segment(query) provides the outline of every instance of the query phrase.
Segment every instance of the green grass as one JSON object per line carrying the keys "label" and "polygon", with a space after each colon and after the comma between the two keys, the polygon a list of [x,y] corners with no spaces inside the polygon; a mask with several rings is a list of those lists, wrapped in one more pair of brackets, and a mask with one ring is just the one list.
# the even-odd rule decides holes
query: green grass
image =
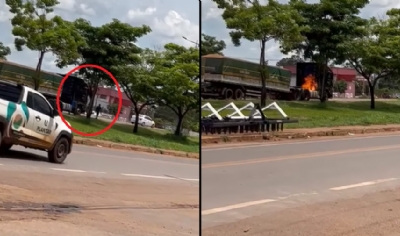
{"label": "green grass", "polygon": [[[288,124],[284,126],[287,128],[307,128],[326,127],[349,126],[365,126],[372,125],[395,124],[400,124],[400,103],[397,99],[392,101],[376,101],[376,110],[369,110],[370,102],[368,101],[347,101],[343,102],[337,101],[329,101],[323,105],[319,101],[295,102],[277,101],[278,104],[290,118],[299,120],[299,123],[295,124]],[[204,100],[203,104],[210,102],[216,109],[220,108],[229,103],[226,101]],[[268,118],[281,118],[280,114],[275,110],[270,110],[264,112]],[[251,101],[238,101],[234,104],[239,108],[250,102]],[[221,112],[223,116],[233,112],[233,110]],[[211,113],[207,111],[202,111],[202,117]],[[248,115],[250,111],[246,111],[242,113]]]}
{"label": "green grass", "polygon": [[[92,138],[96,139],[110,141],[112,142],[144,146],[163,149],[197,153],[199,152],[199,138],[191,137],[176,137],[170,132],[165,130],[145,128],[139,127],[139,130],[137,134],[133,134],[133,125],[127,124],[120,124],[116,123],[113,127],[101,135]],[[92,119],[88,120],[84,117],[78,116],[72,116],[64,115],[65,117],[70,123],[73,128],[86,133],[93,133],[101,130],[109,125],[109,123],[101,120]]]}

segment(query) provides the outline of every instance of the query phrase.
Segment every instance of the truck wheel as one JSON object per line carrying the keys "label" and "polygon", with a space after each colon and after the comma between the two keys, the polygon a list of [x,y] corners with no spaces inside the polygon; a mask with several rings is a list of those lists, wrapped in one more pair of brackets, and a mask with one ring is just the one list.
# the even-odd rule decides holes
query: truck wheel
{"label": "truck wheel", "polygon": [[68,154],[69,150],[69,142],[66,138],[62,137],[61,137],[55,145],[53,149],[48,152],[48,156],[49,162],[60,164],[62,164],[65,160]]}
{"label": "truck wheel", "polygon": [[231,89],[227,89],[225,92],[225,99],[228,100],[232,99],[233,95],[233,91]]}
{"label": "truck wheel", "polygon": [[242,90],[240,89],[236,89],[235,92],[235,97],[233,97],[237,100],[241,100],[244,96],[244,94]]}
{"label": "truck wheel", "polygon": [[311,94],[309,90],[304,90],[304,99],[305,101],[309,101],[311,97]]}

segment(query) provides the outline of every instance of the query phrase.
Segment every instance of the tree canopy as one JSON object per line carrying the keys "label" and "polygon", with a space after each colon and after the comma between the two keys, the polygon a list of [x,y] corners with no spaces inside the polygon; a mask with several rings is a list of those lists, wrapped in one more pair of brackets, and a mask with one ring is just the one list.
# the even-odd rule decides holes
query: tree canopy
{"label": "tree canopy", "polygon": [[118,78],[120,84],[126,95],[132,102],[136,120],[135,119],[133,132],[137,134],[138,130],[139,115],[144,107],[156,104],[159,94],[157,87],[160,83],[161,78],[157,77],[157,74],[155,70],[155,61],[161,53],[148,49],[143,49],[140,53],[135,64],[124,64],[120,66],[117,65],[114,69]]}
{"label": "tree canopy", "polygon": [[33,51],[37,51],[39,55],[35,75],[33,78],[34,89],[37,90],[42,82],[41,75],[41,68],[45,54],[49,52],[56,56],[56,63],[64,66],[66,61],[70,61],[79,57],[77,49],[85,43],[81,36],[75,29],[74,25],[70,22],[64,20],[59,16],[55,16],[50,19],[48,15],[54,11],[54,7],[60,3],[56,0],[36,0],[32,1],[16,0],[6,0],[6,4],[10,7],[10,11],[13,15],[11,22],[13,27],[12,32],[15,37],[15,46],[18,51],[22,51],[24,46]]}
{"label": "tree canopy", "polygon": [[375,88],[379,80],[384,79],[394,78],[399,75],[399,70],[398,66],[400,62],[400,53],[395,49],[400,47],[400,42],[399,38],[400,32],[399,28],[400,22],[400,9],[392,9],[387,12],[388,19],[384,20],[373,18],[371,18],[365,26],[359,28],[363,31],[363,35],[348,41],[343,46],[344,54],[347,60],[347,64],[353,68],[368,81],[370,91],[371,101],[370,108],[375,109]]}
{"label": "tree canopy", "polygon": [[[357,15],[363,7],[368,4],[369,0],[322,0],[317,3],[309,3],[303,0],[292,0],[289,5],[302,17],[296,17],[298,25],[302,26],[301,31],[304,40],[297,44],[283,44],[281,47],[284,53],[295,51],[303,54],[304,58],[309,59],[325,66],[321,67],[325,69],[329,62],[333,60],[340,64],[346,60],[342,45],[347,41],[362,35],[362,31],[360,27],[366,24],[366,20]],[[325,87],[325,78],[323,78],[323,83],[319,87],[320,98],[323,103],[326,100]],[[326,73],[323,73],[324,77]]]}
{"label": "tree canopy", "polygon": [[11,54],[11,49],[3,44],[4,43],[0,42],[0,60],[7,60],[7,56]]}
{"label": "tree canopy", "polygon": [[163,105],[171,109],[178,117],[175,133],[175,135],[180,135],[184,118],[188,113],[190,111],[199,109],[199,102],[200,96],[199,84],[197,80],[199,76],[199,49],[194,47],[188,48],[171,43],[164,45],[164,50],[160,56],[155,62],[157,75],[160,79],[160,83],[158,87],[159,100],[159,104]]}
{"label": "tree canopy", "polygon": [[[115,19],[111,22],[101,26],[92,26],[90,22],[84,19],[77,19],[74,23],[77,30],[85,40],[86,44],[78,48],[80,56],[78,60],[69,62],[76,64],[95,64],[101,66],[111,72],[119,81],[122,86],[127,85],[126,75],[120,73],[121,65],[132,66],[142,63],[138,54],[142,51],[139,47],[135,45],[136,40],[152,30],[147,26],[135,27]],[[89,69],[83,69],[79,71],[87,81],[89,89],[90,102],[88,107],[87,118],[90,118],[90,111],[93,109],[94,97],[100,84],[114,85],[114,82],[106,75],[100,71]]]}
{"label": "tree canopy", "polygon": [[202,34],[201,43],[201,56],[211,54],[218,54],[223,55],[222,51],[226,48],[226,43],[222,40],[217,40],[216,37],[211,36],[204,34]]}
{"label": "tree canopy", "polygon": [[261,106],[265,106],[266,100],[266,81],[269,75],[266,67],[265,46],[268,41],[273,40],[278,41],[287,48],[292,47],[292,44],[302,41],[301,31],[298,22],[301,22],[300,15],[287,4],[282,4],[275,0],[268,0],[265,5],[258,0],[238,0],[234,1],[226,0],[212,0],[217,4],[219,8],[224,10],[222,16],[226,23],[227,28],[231,30],[230,35],[232,41],[235,46],[240,46],[243,39],[251,41],[260,41],[260,61],[261,84],[262,88],[261,93]]}
{"label": "tree canopy", "polygon": [[276,63],[276,66],[297,66],[295,65],[299,62],[304,62],[304,59],[297,55],[292,55],[291,57],[287,57],[283,58]]}

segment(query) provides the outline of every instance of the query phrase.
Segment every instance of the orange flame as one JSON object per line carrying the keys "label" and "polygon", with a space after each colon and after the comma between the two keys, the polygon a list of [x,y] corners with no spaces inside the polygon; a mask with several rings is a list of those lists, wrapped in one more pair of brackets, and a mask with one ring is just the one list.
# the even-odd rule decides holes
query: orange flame
{"label": "orange flame", "polygon": [[316,91],[318,85],[314,76],[310,74],[309,76],[308,74],[308,76],[304,78],[304,82],[302,86],[301,87],[306,90],[306,89],[310,91]]}

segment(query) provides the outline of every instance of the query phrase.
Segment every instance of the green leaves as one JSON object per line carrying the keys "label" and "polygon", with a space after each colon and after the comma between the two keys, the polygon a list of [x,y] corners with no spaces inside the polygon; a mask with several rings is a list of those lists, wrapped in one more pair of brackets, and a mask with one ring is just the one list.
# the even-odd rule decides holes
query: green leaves
{"label": "green leaves", "polygon": [[158,78],[160,78],[159,84],[157,92],[158,92],[159,103],[168,107],[178,116],[178,122],[175,135],[180,135],[183,120],[186,114],[190,111],[198,109],[199,93],[199,84],[197,80],[199,77],[199,52],[198,48],[187,48],[175,44],[169,43],[164,46],[164,51],[162,51],[158,59],[155,60],[155,71]]}
{"label": "green leaves", "polygon": [[201,55],[216,54],[218,54],[223,55],[222,51],[226,48],[226,45],[224,41],[222,40],[219,41],[214,37],[204,34],[202,34],[201,45]]}
{"label": "green leaves", "polygon": [[369,1],[365,0],[322,0],[318,3],[310,3],[300,0],[291,0],[290,5],[293,10],[298,12],[300,16],[294,19],[300,27],[301,34],[305,40],[298,44],[286,45],[282,45],[282,49],[285,54],[291,51],[303,52],[305,58],[322,63],[334,59],[343,62],[345,59],[343,55],[342,44],[351,39],[362,35],[360,28],[366,24],[366,20],[359,17],[360,9],[364,7]]}
{"label": "green leaves", "polygon": [[59,67],[62,67],[68,65],[70,61],[76,60],[79,56],[77,49],[85,43],[80,35],[76,32],[74,27],[70,22],[64,21],[61,17],[57,16],[51,18],[47,15],[53,12],[54,8],[59,2],[56,0],[34,0],[30,1],[18,0],[6,0],[6,4],[10,7],[10,12],[14,14],[11,23],[13,27],[12,32],[15,37],[14,43],[17,50],[21,52],[25,46],[30,50],[39,52],[40,55],[36,69],[36,74],[33,78],[35,86],[35,90],[39,88],[41,78],[40,73],[43,60],[44,57],[47,52],[51,52],[56,58],[56,62]]}
{"label": "green leaves", "polygon": [[231,29],[230,35],[235,46],[241,46],[241,40],[244,39],[251,41],[263,40],[268,41],[272,39],[282,42],[284,44],[291,44],[301,39],[299,28],[296,19],[300,19],[300,15],[286,4],[281,4],[275,0],[268,0],[267,4],[263,4],[258,0],[237,0],[233,1],[223,0],[213,0],[220,8],[225,10],[222,16],[226,23],[228,29]]}
{"label": "green leaves", "polygon": [[11,54],[11,52],[10,48],[6,46],[1,42],[0,43],[0,60],[6,60],[6,57]]}

